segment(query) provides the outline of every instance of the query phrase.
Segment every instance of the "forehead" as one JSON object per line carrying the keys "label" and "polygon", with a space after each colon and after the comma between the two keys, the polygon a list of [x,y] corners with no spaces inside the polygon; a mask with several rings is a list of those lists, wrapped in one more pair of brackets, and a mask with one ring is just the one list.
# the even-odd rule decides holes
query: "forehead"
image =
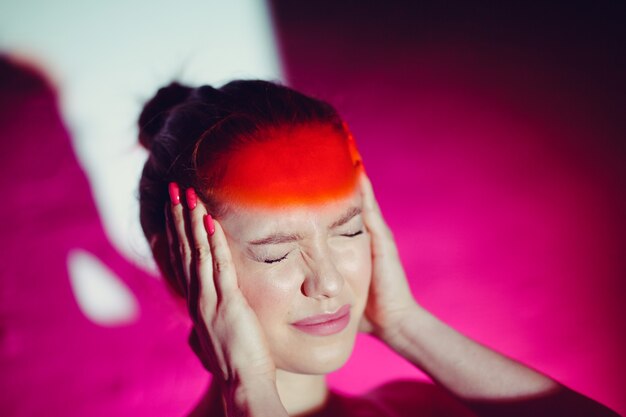
{"label": "forehead", "polygon": [[352,209],[362,207],[362,198],[357,186],[349,195],[336,199],[317,204],[308,204],[267,207],[229,204],[221,221],[227,231],[242,237],[247,237],[277,232],[299,232],[307,229],[328,227]]}
{"label": "forehead", "polygon": [[348,136],[329,125],[312,124],[286,127],[267,130],[258,134],[260,137],[237,146],[223,155],[219,162],[210,166],[204,174],[213,185],[209,192],[217,200],[228,204],[274,210],[286,207],[305,207],[320,206],[349,195],[356,185],[360,167],[357,153],[353,143]]}

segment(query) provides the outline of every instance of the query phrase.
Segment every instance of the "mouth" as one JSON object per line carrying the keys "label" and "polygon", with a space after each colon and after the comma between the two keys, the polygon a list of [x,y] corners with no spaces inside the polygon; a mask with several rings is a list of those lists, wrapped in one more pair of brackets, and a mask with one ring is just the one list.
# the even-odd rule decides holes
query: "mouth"
{"label": "mouth", "polygon": [[310,316],[304,319],[291,323],[295,328],[305,333],[317,336],[326,336],[335,334],[340,332],[347,327],[350,321],[350,305],[346,304],[340,308],[334,313]]}

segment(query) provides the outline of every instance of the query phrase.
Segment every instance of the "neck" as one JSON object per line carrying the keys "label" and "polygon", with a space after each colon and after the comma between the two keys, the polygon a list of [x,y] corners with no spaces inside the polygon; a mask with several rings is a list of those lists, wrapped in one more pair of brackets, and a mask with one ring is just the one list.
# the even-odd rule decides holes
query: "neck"
{"label": "neck", "polygon": [[326,400],[328,393],[325,377],[324,375],[310,375],[291,373],[277,369],[276,380],[279,396],[283,405],[290,416],[299,415],[306,415],[322,407]]}
{"label": "neck", "polygon": [[[311,375],[299,374],[278,370],[276,371],[276,383],[279,396],[283,405],[290,416],[305,416],[314,412],[323,407],[328,395],[328,390],[324,375]],[[223,398],[220,385],[212,383],[208,391],[189,417],[205,417],[211,415],[215,415],[215,410],[223,411],[221,402]]]}

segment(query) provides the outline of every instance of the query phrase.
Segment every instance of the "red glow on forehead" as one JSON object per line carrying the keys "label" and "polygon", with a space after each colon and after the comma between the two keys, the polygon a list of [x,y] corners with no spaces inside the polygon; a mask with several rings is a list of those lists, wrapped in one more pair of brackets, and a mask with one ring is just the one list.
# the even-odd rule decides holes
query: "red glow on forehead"
{"label": "red glow on forehead", "polygon": [[343,134],[330,126],[322,125],[307,125],[269,130],[261,134],[271,135],[271,138],[260,138],[256,141],[243,144],[223,157],[214,169],[219,169],[222,173],[211,192],[218,200],[243,204],[267,206],[275,206],[323,203],[347,195],[355,189],[361,164],[355,144],[350,135]]}

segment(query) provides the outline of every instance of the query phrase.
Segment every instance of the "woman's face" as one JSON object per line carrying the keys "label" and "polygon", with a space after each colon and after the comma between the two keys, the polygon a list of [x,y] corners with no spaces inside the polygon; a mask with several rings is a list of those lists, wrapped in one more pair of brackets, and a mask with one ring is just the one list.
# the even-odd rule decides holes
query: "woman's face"
{"label": "woman's face", "polygon": [[237,272],[240,287],[249,304],[256,314],[264,331],[277,368],[292,372],[311,374],[328,373],[342,366],[350,355],[367,298],[371,273],[370,238],[365,229],[361,214],[362,202],[358,187],[351,195],[325,204],[272,208],[230,207],[220,220],[228,240]]}

